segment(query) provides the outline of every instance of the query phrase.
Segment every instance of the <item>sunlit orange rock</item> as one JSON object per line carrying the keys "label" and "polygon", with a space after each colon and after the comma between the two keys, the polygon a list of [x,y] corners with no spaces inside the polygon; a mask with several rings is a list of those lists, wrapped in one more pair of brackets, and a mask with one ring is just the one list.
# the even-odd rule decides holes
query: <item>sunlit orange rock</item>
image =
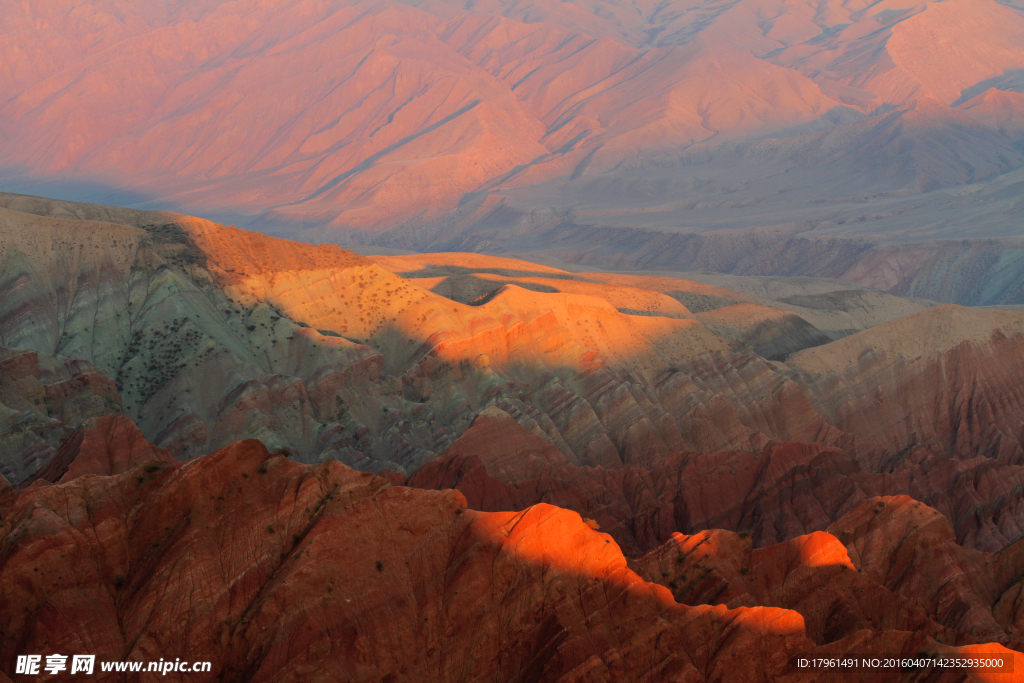
{"label": "sunlit orange rock", "polygon": [[[742,665],[746,672],[785,669],[787,652],[809,647],[798,615],[778,610],[677,607],[664,589],[645,583],[628,569],[616,545],[569,512],[542,505],[520,513],[483,514],[465,509],[461,495],[387,487],[384,481],[333,463],[313,469],[270,456],[257,442],[243,442],[195,462],[28,489],[5,515],[2,602],[13,617],[0,638],[2,662],[13,661],[14,650],[111,652],[110,658],[153,659],[201,652],[215,664],[208,681],[219,678],[334,680],[339,670],[355,680],[378,680],[383,676],[443,681],[462,676],[503,678],[526,669],[572,680],[587,670],[614,676],[658,671],[697,678],[736,667],[742,653],[762,652],[756,664]],[[92,541],[81,543],[81,524],[93,530]],[[31,613],[13,606],[32,603]]]}
{"label": "sunlit orange rock", "polygon": [[[308,467],[271,454],[257,441],[244,441],[189,463],[140,465],[119,475],[82,477],[60,485],[36,485],[0,509],[0,602],[9,618],[0,634],[0,666],[10,671],[16,654],[28,652],[94,652],[101,659],[140,661],[199,656],[212,662],[212,671],[186,680],[332,681],[340,674],[352,681],[489,679],[508,680],[524,675],[551,680],[776,680],[787,673],[791,655],[821,652],[957,652],[920,632],[859,630],[820,649],[805,633],[805,619],[799,612],[775,607],[690,606],[677,603],[670,592],[634,573],[612,539],[584,522],[578,514],[543,503],[518,512],[483,513],[467,509],[462,495],[389,486],[384,480],[334,463]],[[841,545],[820,535],[789,544],[778,558],[765,560],[765,583],[790,594],[832,589],[805,579],[789,590],[776,585],[786,571],[851,572]],[[715,544],[716,552],[745,545]],[[799,675],[792,680],[833,680]]]}
{"label": "sunlit orange rock", "polygon": [[669,587],[678,601],[685,604],[768,605],[793,609],[804,617],[808,635],[819,644],[834,642],[866,629],[878,631],[893,630],[923,633],[947,643],[971,642],[971,636],[932,622],[923,606],[915,600],[899,596],[858,571],[851,562],[842,543],[836,537],[824,532],[817,532],[764,548],[752,549],[749,534],[712,530],[688,536],[676,534],[664,544],[637,559],[643,577]]}

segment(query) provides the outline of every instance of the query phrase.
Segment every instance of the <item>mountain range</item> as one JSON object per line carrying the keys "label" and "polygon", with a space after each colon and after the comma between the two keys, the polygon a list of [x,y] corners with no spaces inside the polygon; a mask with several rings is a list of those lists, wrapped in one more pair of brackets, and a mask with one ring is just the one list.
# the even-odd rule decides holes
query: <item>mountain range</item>
{"label": "mountain range", "polygon": [[[15,618],[0,633],[0,673],[26,652],[98,650],[134,662],[201,650],[214,667],[208,680],[334,680],[339,669],[355,680],[773,680],[832,680],[790,668],[801,654],[993,654],[1019,660],[1024,464],[1024,313],[1012,306],[973,308],[908,298],[838,280],[705,274],[704,280],[598,271],[572,272],[522,260],[468,253],[363,256],[339,247],[291,241],[190,216],[3,194],[0,206],[0,605]],[[1007,680],[1007,674],[976,671],[968,680]],[[965,680],[962,672],[931,672],[944,680]]]}
{"label": "mountain range", "polygon": [[365,248],[522,254],[551,264],[653,271],[709,270],[745,275],[795,275],[837,278],[902,295],[963,304],[1024,304],[1020,234],[1020,192],[1024,162],[1024,11],[1017,4],[983,0],[849,2],[695,1],[462,2],[190,0],[180,3],[74,2],[73,10],[47,2],[6,0],[1,38],[0,179],[8,190],[191,212],[293,238]]}
{"label": "mountain range", "polygon": [[[109,662],[208,661],[209,671],[164,674],[181,683],[479,681],[993,681],[1024,680],[1024,1],[1001,0],[0,0],[0,615],[0,683],[24,680],[25,655],[97,653],[97,681],[149,681],[149,674],[111,671]],[[934,657],[998,659],[1004,667],[936,667]],[[897,658],[902,666],[864,667],[870,657]],[[801,661],[861,663],[810,671]]]}

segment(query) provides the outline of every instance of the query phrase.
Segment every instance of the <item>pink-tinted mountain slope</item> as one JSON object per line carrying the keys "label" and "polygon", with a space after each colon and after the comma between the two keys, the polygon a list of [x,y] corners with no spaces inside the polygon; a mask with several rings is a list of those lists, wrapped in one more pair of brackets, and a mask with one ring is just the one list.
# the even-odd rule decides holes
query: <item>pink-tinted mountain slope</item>
{"label": "pink-tinted mountain slope", "polygon": [[[340,243],[488,251],[511,249],[621,259],[637,268],[665,258],[679,266],[742,270],[746,246],[733,244],[737,227],[788,246],[797,262],[775,263],[771,272],[841,276],[877,286],[878,280],[855,269],[865,247],[899,293],[922,293],[900,279],[931,272],[917,284],[930,297],[965,303],[1017,300],[1020,268],[996,268],[981,255],[971,257],[1002,281],[993,291],[974,291],[968,284],[933,284],[942,267],[902,258],[880,261],[875,251],[892,238],[1012,237],[1013,185],[1024,159],[1018,145],[1024,14],[994,0],[862,4],[744,0],[740,2],[472,2],[188,0],[172,6],[89,0],[70,8],[39,0],[3,0],[0,33],[0,180],[11,189],[55,182],[63,193],[83,184],[127,191],[142,202],[241,217],[269,231]],[[711,233],[704,245],[678,245],[698,233]],[[979,203],[955,188],[981,183],[969,192]],[[598,231],[598,240],[577,233],[581,228]]]}

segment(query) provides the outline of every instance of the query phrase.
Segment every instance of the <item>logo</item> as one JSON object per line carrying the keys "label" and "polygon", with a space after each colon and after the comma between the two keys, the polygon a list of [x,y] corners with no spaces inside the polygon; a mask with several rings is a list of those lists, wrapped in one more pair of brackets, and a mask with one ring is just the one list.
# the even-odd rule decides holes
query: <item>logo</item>
{"label": "logo", "polygon": [[[59,654],[46,655],[44,665],[42,655],[19,655],[16,659],[15,674],[39,675],[41,671],[52,675],[68,670],[68,656]],[[91,675],[94,671],[96,656],[92,655],[71,655],[70,674],[81,673]]]}

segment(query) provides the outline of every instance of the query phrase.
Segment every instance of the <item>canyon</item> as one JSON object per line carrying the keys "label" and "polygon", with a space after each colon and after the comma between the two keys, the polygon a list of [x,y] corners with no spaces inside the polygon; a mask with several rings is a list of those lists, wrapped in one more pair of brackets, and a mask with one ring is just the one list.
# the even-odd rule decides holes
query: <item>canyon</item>
{"label": "canyon", "polygon": [[[76,679],[70,672],[24,673],[25,655],[97,654],[97,681],[155,681],[151,673],[111,670],[109,663],[206,661],[208,671],[163,673],[170,682],[527,682],[1024,681],[1024,3],[1020,0],[250,0],[0,0],[0,616],[0,682]],[[934,658],[998,660],[1002,666],[935,666]],[[844,668],[804,667],[801,662],[843,657]],[[901,660],[901,667],[864,667],[871,657]]]}
{"label": "canyon", "polygon": [[[0,672],[12,679],[16,655],[32,652],[101,652],[111,660],[140,661],[202,653],[214,666],[207,680],[371,680],[833,680],[828,674],[794,671],[792,659],[805,654],[998,654],[1020,665],[1024,459],[1024,313],[1011,306],[971,308],[906,297],[835,279],[571,271],[531,261],[471,253],[360,255],[335,245],[294,242],[182,214],[70,202],[0,193],[0,607],[13,618],[0,632]],[[938,680],[1013,680],[1017,673],[932,671]],[[861,680],[892,680],[893,673],[862,672]]]}

